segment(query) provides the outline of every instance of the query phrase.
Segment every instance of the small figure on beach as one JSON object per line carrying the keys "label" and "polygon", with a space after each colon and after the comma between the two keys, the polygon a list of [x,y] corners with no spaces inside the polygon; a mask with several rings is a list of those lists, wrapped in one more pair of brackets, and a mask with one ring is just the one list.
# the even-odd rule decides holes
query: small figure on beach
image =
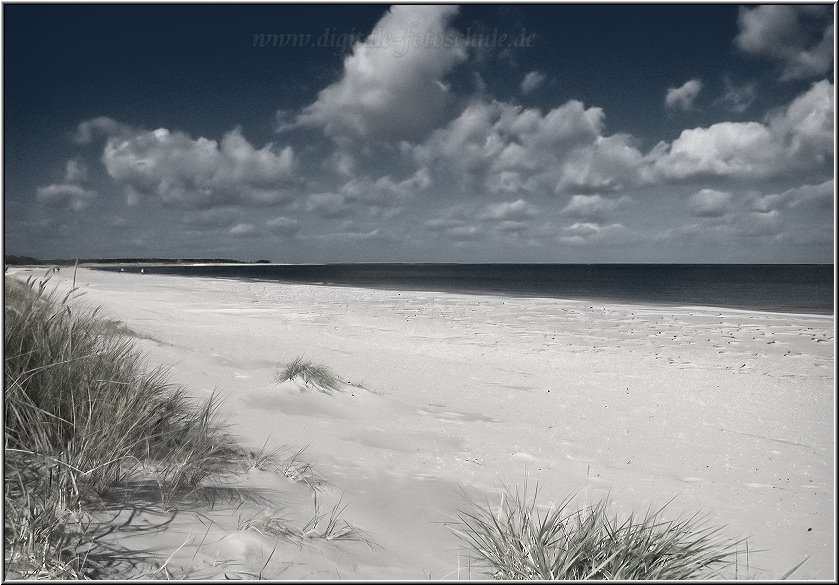
{"label": "small figure on beach", "polygon": [[145,269],[141,268],[140,273],[143,274],[144,274],[144,270]]}

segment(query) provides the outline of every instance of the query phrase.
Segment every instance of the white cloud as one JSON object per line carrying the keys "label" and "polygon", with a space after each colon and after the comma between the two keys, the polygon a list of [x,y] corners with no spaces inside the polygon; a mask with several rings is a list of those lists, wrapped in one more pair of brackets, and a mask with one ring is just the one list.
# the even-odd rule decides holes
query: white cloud
{"label": "white cloud", "polygon": [[824,75],[831,70],[833,62],[834,40],[834,27],[831,21],[831,7],[825,7],[779,5],[765,5],[752,8],[741,7],[738,19],[739,33],[735,39],[735,45],[745,53],[768,58],[777,61],[782,67],[782,80],[805,79]]}
{"label": "white cloud", "polygon": [[78,211],[87,208],[91,201],[95,196],[97,192],[72,184],[50,184],[50,185],[37,188],[37,200],[42,204],[48,207]]}
{"label": "white cloud", "polygon": [[536,215],[536,210],[522,198],[515,201],[492,204],[487,205],[484,211],[479,218],[486,220],[499,221],[521,221],[529,219]]}
{"label": "white cloud", "polygon": [[533,91],[542,85],[546,78],[545,75],[537,71],[532,71],[526,74],[520,85],[521,94],[527,94]]}
{"label": "white cloud", "polygon": [[679,180],[701,176],[748,178],[766,178],[782,174],[804,172],[827,164],[833,158],[833,84],[825,80],[813,84],[809,90],[795,99],[786,107],[767,116],[764,122],[721,122],[707,127],[684,130],[671,144],[659,143],[647,157],[653,164],[652,177]]}
{"label": "white cloud", "polygon": [[702,84],[700,80],[696,79],[690,79],[681,86],[677,88],[668,88],[665,99],[665,106],[669,109],[679,109],[685,111],[693,109],[693,103],[702,88]]}
{"label": "white cloud", "polygon": [[731,194],[727,192],[719,191],[711,189],[702,189],[690,197],[688,201],[688,206],[693,216],[701,217],[714,218],[725,216],[729,211],[731,202]]}
{"label": "white cloud", "polygon": [[483,228],[473,222],[477,215],[473,207],[464,205],[455,205],[445,210],[439,215],[425,222],[424,226],[427,230],[441,234],[451,240],[458,242],[472,241],[482,239],[486,235]]}
{"label": "white cloud", "polygon": [[542,238],[549,234],[542,234],[538,228],[534,226],[534,220],[539,214],[539,210],[523,199],[493,203],[480,206],[467,203],[450,206],[439,215],[424,223],[425,229],[439,234],[454,242],[462,243],[490,238],[504,238],[510,241],[520,241],[523,237]]}
{"label": "white cloud", "polygon": [[96,191],[83,187],[82,183],[86,182],[88,175],[87,167],[81,158],[71,158],[65,164],[62,182],[38,187],[36,191],[36,199],[42,205],[56,209],[78,211],[85,209],[90,205],[92,199],[96,197]]}
{"label": "white cloud", "polygon": [[585,220],[591,222],[601,222],[608,216],[620,209],[630,199],[625,196],[618,199],[603,198],[599,195],[582,195],[578,194],[573,196],[565,208],[561,210],[560,214],[567,217],[575,218]]}
{"label": "white cloud", "polygon": [[253,237],[257,235],[257,230],[255,226],[251,224],[247,223],[241,223],[236,225],[229,230],[230,235],[238,238]]}
{"label": "white cloud", "polygon": [[151,195],[159,196],[166,204],[189,208],[205,208],[232,203],[274,204],[289,198],[289,188],[293,185],[297,162],[292,147],[278,148],[271,143],[257,149],[243,137],[239,128],[226,133],[220,142],[202,137],[194,139],[184,133],[163,128],[147,131],[122,127],[119,133],[108,138],[102,156],[102,162],[113,180],[124,187],[132,202]]}
{"label": "white cloud", "polygon": [[562,174],[557,184],[557,191],[579,190],[612,191],[621,191],[636,185],[642,179],[639,172],[644,163],[643,156],[635,145],[635,141],[629,134],[615,134],[608,136],[599,136],[588,146],[571,152],[562,169]]}
{"label": "white cloud", "polygon": [[558,239],[561,243],[578,246],[614,246],[626,244],[638,240],[638,235],[619,223],[604,225],[588,222],[577,222],[563,229]]}
{"label": "white cloud", "polygon": [[446,230],[446,233],[451,240],[462,242],[483,239],[485,236],[484,232],[477,226],[465,224],[463,225],[453,226]]}
{"label": "white cloud", "polygon": [[330,218],[338,218],[345,217],[351,213],[351,209],[347,198],[340,194],[336,193],[319,193],[308,196],[305,207],[306,211],[315,213],[323,217]]}
{"label": "white cloud", "polygon": [[572,100],[544,114],[539,110],[507,103],[478,101],[470,104],[447,126],[436,131],[425,142],[414,147],[413,154],[420,163],[451,172],[464,189],[509,197],[528,193],[559,192],[570,190],[618,190],[637,183],[642,156],[628,135],[618,134],[603,137],[604,115],[600,108],[585,108],[581,102]]}
{"label": "white cloud", "polygon": [[350,179],[339,188],[339,192],[347,201],[364,203],[375,208],[399,207],[407,200],[429,188],[432,183],[431,175],[427,169],[423,167],[407,178],[401,181],[394,180],[389,174],[374,180],[367,177],[356,179]]}
{"label": "white cloud", "polygon": [[322,240],[355,241],[366,241],[371,240],[394,241],[393,237],[380,227],[362,226],[357,224],[350,220],[344,220],[341,224],[339,229],[328,233],[320,234],[316,234],[308,237]]}
{"label": "white cloud", "polygon": [[670,145],[661,144],[653,151],[656,157],[655,168],[666,178],[683,179],[695,176],[766,176],[774,171],[773,164],[780,156],[780,146],[776,141],[768,127],[760,123],[754,122],[737,123],[731,122],[721,122],[706,128],[685,129]]}
{"label": "white cloud", "polygon": [[280,216],[266,222],[266,227],[274,233],[285,236],[292,236],[296,234],[300,231],[300,227],[298,221],[295,219]]}
{"label": "white cloud", "polygon": [[705,221],[689,224],[666,230],[659,237],[664,240],[696,239],[719,245],[729,245],[742,240],[774,238],[786,238],[784,229],[789,229],[781,212],[776,209],[757,210],[753,209],[733,209],[728,200],[724,198],[716,209],[710,206],[715,202],[710,202],[707,214],[694,214]]}
{"label": "white cloud", "polygon": [[752,210],[760,212],[768,212],[772,210],[780,210],[806,206],[812,206],[831,211],[834,205],[834,180],[830,179],[816,185],[807,184],[780,192],[756,197],[752,199]]}
{"label": "white cloud", "polygon": [[431,169],[441,181],[449,182],[462,192],[513,199],[545,194],[621,192],[638,186],[713,177],[743,179],[762,179],[826,169],[833,156],[833,84],[825,80],[814,84],[785,107],[769,113],[760,121],[726,122],[685,130],[672,143],[661,142],[645,154],[640,151],[634,138],[626,134],[605,135],[605,115],[599,107],[587,108],[575,99],[545,113],[538,109],[494,101],[475,101],[466,106],[457,118],[434,132],[424,142],[406,148],[417,162]]}
{"label": "white cloud", "polygon": [[783,149],[783,157],[792,161],[785,166],[795,168],[809,168],[813,163],[820,165],[832,161],[834,153],[834,85],[826,79],[813,84],[809,90],[792,101],[789,106],[768,116],[768,125],[778,143]]}
{"label": "white cloud", "polygon": [[406,5],[391,7],[373,28],[378,39],[383,39],[392,34],[393,44],[360,42],[354,46],[352,54],[345,59],[343,74],[340,80],[320,91],[316,101],[304,109],[297,119],[300,124],[322,127],[327,134],[340,141],[350,139],[414,140],[422,137],[444,119],[450,99],[449,89],[444,82],[445,75],[466,58],[466,52],[456,44],[436,43],[436,39],[457,34],[447,26],[457,11],[457,7],[449,5]]}

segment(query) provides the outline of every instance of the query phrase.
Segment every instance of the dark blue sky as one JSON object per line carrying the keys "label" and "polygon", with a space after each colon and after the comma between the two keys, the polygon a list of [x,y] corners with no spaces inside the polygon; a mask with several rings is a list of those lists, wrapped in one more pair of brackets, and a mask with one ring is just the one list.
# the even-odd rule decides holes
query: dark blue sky
{"label": "dark blue sky", "polygon": [[[4,212],[6,252],[44,256],[218,256],[296,261],[627,261],[716,262],[831,261],[833,252],[833,7],[470,5],[417,6],[163,5],[8,5],[4,5]],[[468,46],[479,34],[528,39],[529,46]],[[368,46],[316,46],[325,33],[368,39]],[[272,35],[295,35],[304,46],[271,46]]]}

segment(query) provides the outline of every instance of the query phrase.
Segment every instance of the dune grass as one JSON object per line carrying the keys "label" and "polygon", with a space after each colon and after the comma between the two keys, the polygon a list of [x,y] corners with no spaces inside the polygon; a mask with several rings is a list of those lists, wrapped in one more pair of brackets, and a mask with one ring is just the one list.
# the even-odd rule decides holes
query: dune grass
{"label": "dune grass", "polygon": [[299,356],[278,372],[275,378],[276,383],[282,383],[288,380],[300,378],[306,387],[310,386],[324,393],[331,393],[342,389],[343,383],[341,379],[329,368],[325,366],[316,364]]}
{"label": "dune grass", "polygon": [[214,397],[202,404],[191,400],[182,388],[170,386],[162,369],[147,371],[131,340],[116,334],[102,334],[113,325],[103,324],[96,311],[79,310],[47,290],[47,281],[22,283],[9,277],[5,281],[4,440],[5,576],[64,578],[104,576],[109,560],[97,554],[97,534],[91,532],[90,514],[101,497],[128,480],[155,481],[168,498],[167,505],[176,505],[178,495],[195,490],[202,481],[225,472],[243,456],[217,419],[218,400]]}
{"label": "dune grass", "polygon": [[342,518],[342,514],[349,504],[343,504],[343,495],[328,513],[321,511],[318,493],[315,489],[313,493],[313,516],[301,527],[296,526],[282,514],[280,510],[267,513],[258,514],[239,522],[239,530],[252,530],[264,535],[279,538],[283,538],[299,544],[313,540],[340,541],[350,541],[363,542],[372,549],[380,546],[371,539],[359,528]]}
{"label": "dune grass", "polygon": [[287,446],[271,449],[266,449],[267,442],[259,451],[246,451],[244,464],[246,472],[253,469],[264,471],[268,471],[279,474],[295,482],[306,484],[314,491],[318,491],[328,483],[316,473],[311,463],[303,460],[302,456],[308,447],[308,445],[293,451]]}
{"label": "dune grass", "polygon": [[497,508],[470,500],[471,509],[459,513],[458,522],[450,527],[470,551],[470,557],[493,578],[508,580],[579,580],[583,579],[662,580],[722,578],[722,571],[736,563],[737,546],[741,543],[721,536],[721,527],[710,527],[704,517],[694,516],[667,521],[663,517],[666,506],[640,515],[634,513],[623,519],[610,515],[608,497],[594,504],[575,510],[570,510],[571,498],[541,513],[536,506],[537,487],[532,497],[528,497],[526,483],[522,491],[503,488]]}
{"label": "dune grass", "polygon": [[[319,491],[327,482],[316,473],[311,463],[304,461],[301,456],[309,446],[306,446],[283,458],[274,469],[274,471],[281,474],[290,480],[308,485],[314,491]],[[286,451],[282,449],[281,453]]]}

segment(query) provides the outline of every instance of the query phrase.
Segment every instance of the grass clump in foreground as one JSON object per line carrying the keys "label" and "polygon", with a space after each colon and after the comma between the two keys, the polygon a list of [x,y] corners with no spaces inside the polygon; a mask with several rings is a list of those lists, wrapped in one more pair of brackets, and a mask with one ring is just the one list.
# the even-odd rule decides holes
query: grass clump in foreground
{"label": "grass clump in foreground", "polygon": [[342,380],[329,368],[325,366],[314,364],[301,356],[296,358],[276,374],[275,381],[280,383],[297,378],[301,379],[306,387],[311,386],[325,393],[331,393],[335,391],[340,391],[343,385]]}
{"label": "grass clump in foreground", "polygon": [[493,578],[508,580],[577,580],[584,579],[661,580],[721,578],[721,570],[736,564],[738,542],[719,535],[722,527],[710,527],[698,516],[668,521],[663,519],[664,507],[640,516],[633,514],[623,520],[609,516],[609,497],[592,505],[569,512],[570,498],[542,514],[536,508],[537,487],[532,498],[528,498],[526,483],[522,494],[505,487],[496,510],[470,500],[473,509],[459,514],[459,522],[450,528],[466,544],[479,566],[486,568]]}
{"label": "grass clump in foreground", "polygon": [[295,526],[278,512],[254,516],[240,523],[239,530],[252,530],[267,536],[282,537],[300,543],[310,540],[319,539],[330,541],[356,541],[366,543],[372,550],[380,546],[371,539],[361,530],[341,517],[348,505],[342,505],[343,495],[328,514],[321,512],[317,491],[313,491],[314,507],[313,516],[300,528]]}
{"label": "grass clump in foreground", "polygon": [[169,385],[161,368],[147,372],[132,341],[120,335],[106,335],[96,311],[78,310],[46,290],[47,281],[22,283],[8,277],[5,282],[4,437],[5,577],[79,578],[108,576],[121,561],[106,553],[97,554],[99,533],[91,519],[108,492],[133,481],[154,483],[159,489],[163,506],[177,502],[178,495],[195,491],[203,480],[227,471],[242,456],[216,418],[217,400],[213,398],[202,404],[191,401],[182,388]]}

